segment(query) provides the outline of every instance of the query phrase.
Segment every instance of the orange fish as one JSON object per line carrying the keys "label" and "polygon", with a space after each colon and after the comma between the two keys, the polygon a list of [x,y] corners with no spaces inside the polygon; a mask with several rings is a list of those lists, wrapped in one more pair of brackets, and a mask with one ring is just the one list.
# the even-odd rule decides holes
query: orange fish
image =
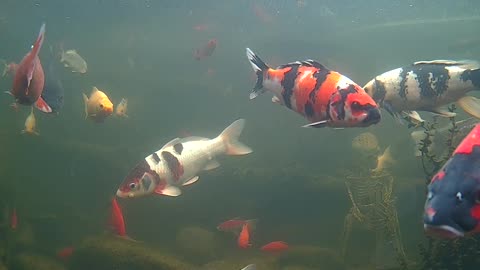
{"label": "orange fish", "polygon": [[126,237],[126,228],[123,214],[121,209],[115,197],[112,198],[112,203],[111,216],[110,223],[113,229],[118,236]]}
{"label": "orange fish", "polygon": [[10,226],[12,230],[16,230],[18,225],[18,220],[16,210],[16,208],[13,208],[13,209],[10,220]]}
{"label": "orange fish", "polygon": [[74,248],[72,247],[65,247],[57,252],[57,254],[56,254],[59,259],[66,260],[70,258],[74,251]]}
{"label": "orange fish", "polygon": [[200,48],[196,49],[194,53],[194,57],[196,60],[200,60],[208,57],[212,55],[218,43],[216,39],[211,39],[207,44]]}
{"label": "orange fish", "polygon": [[286,250],[289,248],[288,244],[282,241],[275,241],[265,245],[262,247],[261,248],[262,251],[271,252],[281,252]]}
{"label": "orange fish", "polygon": [[98,123],[103,122],[106,117],[110,116],[113,112],[113,105],[109,98],[104,92],[99,90],[97,87],[93,87],[92,92],[89,99],[84,93],[83,96],[85,107],[85,119],[89,118],[93,120]]}
{"label": "orange fish", "polygon": [[249,248],[251,246],[250,241],[250,228],[249,223],[244,223],[242,227],[242,229],[238,238],[237,244],[238,242],[238,247],[245,249]]}
{"label": "orange fish", "polygon": [[304,126],[318,128],[327,126],[336,128],[353,127],[365,127],[378,123],[381,119],[380,111],[375,101],[367,94],[363,88],[345,76],[324,66],[313,60],[298,61],[279,66],[275,68],[271,68],[265,63],[251,50],[247,47],[246,52],[249,61],[257,76],[257,80],[249,99],[253,99],[266,90],[275,94],[271,101],[282,105],[304,116],[311,123]]}

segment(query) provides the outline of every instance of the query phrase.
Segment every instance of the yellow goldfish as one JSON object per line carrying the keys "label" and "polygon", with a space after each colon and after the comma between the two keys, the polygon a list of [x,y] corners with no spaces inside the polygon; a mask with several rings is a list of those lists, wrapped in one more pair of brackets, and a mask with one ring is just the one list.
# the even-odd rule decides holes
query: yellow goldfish
{"label": "yellow goldfish", "polygon": [[125,113],[127,112],[128,100],[124,98],[122,98],[122,99],[118,105],[117,105],[115,113],[116,116],[128,118],[128,115]]}
{"label": "yellow goldfish", "polygon": [[94,86],[92,92],[89,99],[84,93],[83,96],[85,107],[85,119],[89,118],[97,122],[103,122],[104,119],[109,116],[113,113],[113,105],[112,103],[106,94]]}
{"label": "yellow goldfish", "polygon": [[25,125],[25,129],[21,131],[22,134],[27,133],[27,134],[40,135],[36,130],[36,120],[33,111],[33,107],[31,107],[31,112],[27,118],[26,117]]}

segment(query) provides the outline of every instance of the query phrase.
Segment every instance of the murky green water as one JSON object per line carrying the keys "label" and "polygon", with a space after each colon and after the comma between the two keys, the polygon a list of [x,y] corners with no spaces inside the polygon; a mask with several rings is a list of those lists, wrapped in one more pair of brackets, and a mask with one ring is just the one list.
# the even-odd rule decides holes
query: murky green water
{"label": "murky green water", "polygon": [[[65,88],[65,105],[59,115],[36,114],[40,136],[20,135],[29,107],[22,107],[18,113],[9,108],[12,98],[7,95],[0,98],[0,193],[0,208],[9,210],[15,207],[18,215],[18,228],[12,231],[8,215],[2,219],[0,254],[6,269],[195,269],[236,270],[255,262],[259,269],[400,269],[398,256],[409,263],[409,269],[422,269],[422,258],[418,245],[426,241],[421,220],[424,201],[425,176],[419,159],[414,158],[410,130],[398,124],[385,111],[380,124],[362,129],[305,129],[306,119],[271,102],[269,93],[251,101],[247,96],[254,84],[254,75],[245,56],[245,47],[250,47],[268,63],[275,65],[312,58],[344,74],[361,85],[382,72],[420,60],[439,59],[478,59],[480,52],[479,24],[480,4],[475,1],[350,1],[241,0],[237,1],[139,1],[100,0],[96,1],[25,1],[3,0],[0,4],[0,58],[18,63],[31,46],[42,22],[46,22],[46,39],[40,55],[42,62],[52,61],[49,46],[76,50],[87,60],[89,71],[81,76],[62,68],[59,75]],[[183,194],[176,198],[157,196],[134,199],[118,199],[124,213],[128,235],[141,242],[113,238],[108,229],[110,202],[122,180],[138,162],[170,140],[186,133],[213,138],[238,117],[248,121],[240,140],[255,151],[243,157],[221,157],[219,169],[201,173],[199,182],[183,189]],[[383,227],[370,227],[355,221],[347,245],[342,239],[345,218],[352,206],[346,187],[347,176],[363,177],[385,186],[393,178],[391,208],[397,211],[405,257],[394,250],[391,238],[378,239]],[[129,99],[128,120],[111,117],[101,125],[85,120],[82,93],[90,94],[92,86],[104,89],[115,105],[124,97]],[[375,134],[383,151],[390,144],[395,161],[385,178],[372,180],[365,174],[375,162],[352,150],[352,139],[366,130]],[[216,225],[233,217],[254,218],[260,220],[252,238],[253,247],[248,250],[238,249],[234,235],[217,231]],[[266,254],[258,249],[262,245],[276,239],[288,242],[291,250],[281,255]],[[212,56],[196,62],[192,52],[214,38],[219,42]],[[56,251],[69,246],[74,247],[73,255],[65,261],[57,257]],[[12,77],[0,78],[0,90],[10,90]],[[472,269],[480,264],[478,256],[463,269]]]}

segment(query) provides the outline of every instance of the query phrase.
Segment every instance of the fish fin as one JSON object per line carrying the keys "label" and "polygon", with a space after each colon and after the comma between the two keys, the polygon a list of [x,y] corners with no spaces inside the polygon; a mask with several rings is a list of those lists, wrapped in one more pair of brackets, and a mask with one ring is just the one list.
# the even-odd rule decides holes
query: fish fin
{"label": "fish fin", "polygon": [[181,143],[181,139],[177,137],[178,138],[175,138],[165,144],[160,150],[162,150],[166,148],[174,145],[178,143]]}
{"label": "fish fin", "polygon": [[257,76],[257,80],[255,85],[251,93],[250,94],[250,99],[252,99],[256,98],[259,94],[264,92],[263,87],[263,79],[264,73],[268,71],[270,67],[254,53],[251,49],[247,48],[246,49],[246,54],[249,61],[254,71]]}
{"label": "fish fin", "polygon": [[238,139],[244,127],[245,123],[245,119],[240,119],[235,121],[230,125],[226,128],[224,130],[218,137],[223,141],[226,147],[226,154],[231,155],[245,155],[251,153],[252,149],[238,141]]}
{"label": "fish fin", "polygon": [[255,264],[252,264],[248,265],[245,267],[240,270],[256,270],[256,265]]}
{"label": "fish fin", "polygon": [[480,68],[480,64],[478,61],[470,60],[433,60],[431,61],[418,61],[413,64],[414,65],[436,65],[453,66],[457,66],[466,69],[476,69]]}
{"label": "fish fin", "polygon": [[93,86],[92,90],[92,94],[96,93],[94,92],[99,92],[100,90],[95,86]]}
{"label": "fish fin", "polygon": [[221,165],[220,164],[217,160],[213,159],[209,161],[205,167],[204,170],[212,170],[217,168]]}
{"label": "fish fin", "polygon": [[434,108],[427,111],[429,111],[439,116],[451,118],[449,117],[455,117],[456,115],[456,113],[450,112],[444,109],[437,107],[438,108]]}
{"label": "fish fin", "polygon": [[306,127],[321,128],[328,126],[328,122],[330,121],[326,120],[322,120],[324,121],[320,121],[307,124],[302,126],[302,127]]}
{"label": "fish fin", "polygon": [[35,103],[35,107],[39,110],[45,113],[52,113],[52,109],[41,96],[40,96]]}
{"label": "fish fin", "polygon": [[480,99],[476,98],[472,96],[465,96],[463,97],[457,101],[457,104],[468,114],[473,117],[477,119],[480,119]]}
{"label": "fish fin", "polygon": [[85,119],[89,118],[88,117],[88,100],[89,100],[87,96],[83,93],[81,94],[83,94],[83,98],[85,106]]}
{"label": "fish fin", "polygon": [[[40,29],[37,39],[34,44],[32,50],[32,54],[35,56],[32,58],[36,58],[38,55],[43,43],[45,35],[45,31],[46,25],[47,24],[43,23]],[[33,71],[32,72],[33,74]]]}
{"label": "fish fin", "polygon": [[154,192],[157,194],[162,195],[170,196],[174,197],[178,196],[182,194],[181,190],[177,187],[173,186],[163,186],[165,187],[157,188],[156,188]]}
{"label": "fish fin", "polygon": [[186,182],[181,185],[183,186],[187,186],[192,184],[198,181],[199,177],[200,176],[195,176]]}
{"label": "fish fin", "polygon": [[12,96],[13,96],[12,92],[10,91],[4,91],[4,93],[9,95]]}

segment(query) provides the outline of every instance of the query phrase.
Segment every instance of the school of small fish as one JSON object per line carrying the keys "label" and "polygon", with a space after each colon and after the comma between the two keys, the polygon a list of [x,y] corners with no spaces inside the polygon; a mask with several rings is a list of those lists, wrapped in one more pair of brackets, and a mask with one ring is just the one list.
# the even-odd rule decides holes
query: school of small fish
{"label": "school of small fish", "polygon": [[[418,127],[424,122],[419,112],[430,112],[443,117],[454,117],[454,113],[446,111],[443,106],[456,102],[471,116],[474,122],[467,120],[457,122],[464,132],[457,142],[458,146],[449,160],[432,179],[428,189],[423,220],[425,231],[431,235],[453,238],[480,232],[480,140],[480,101],[466,93],[480,89],[480,63],[469,60],[458,61],[444,60],[421,61],[377,75],[362,87],[353,80],[313,59],[295,61],[272,68],[250,49],[246,47],[246,57],[255,74],[256,81],[248,98],[254,99],[266,91],[272,94],[272,101],[303,117],[308,122],[302,127],[339,129],[350,128],[366,128],[379,123],[383,120],[381,109],[385,110],[400,122],[407,121],[411,126]],[[117,188],[111,203],[110,223],[113,233],[122,238],[133,240],[127,235],[126,222],[120,205],[116,198],[130,199],[154,195],[176,197],[188,192],[191,186],[198,181],[200,172],[213,170],[220,166],[217,157],[225,155],[235,156],[252,154],[252,149],[238,140],[246,124],[246,119],[238,119],[230,124],[215,138],[192,136],[171,139],[161,148],[139,161],[129,172]],[[49,114],[58,114],[64,106],[64,89],[54,64],[59,63],[73,73],[84,74],[88,71],[87,62],[75,49],[63,50],[63,45],[58,59],[51,59],[47,69],[43,69],[40,54],[46,35],[46,25],[42,23],[38,35],[31,48],[19,63],[3,61],[4,69],[1,77],[11,76],[12,87],[7,93],[15,99],[12,107],[18,110],[21,106],[30,106],[30,111],[25,121],[22,134],[39,135],[34,110]],[[84,119],[103,124],[111,115],[127,119],[128,98],[122,97],[115,107],[109,96],[115,92],[92,87],[90,95],[83,93],[84,109]],[[378,139],[372,132],[362,132],[351,141],[354,151],[378,154],[375,168],[369,170],[374,174],[382,173],[395,164],[390,145],[382,151]],[[219,224],[216,230],[234,235],[237,247],[241,249],[248,249],[254,246],[252,239],[258,225],[258,219],[232,218]],[[218,46],[218,39],[211,39],[193,51],[193,59],[200,61],[212,57]],[[279,253],[289,249],[289,244],[279,239],[258,247],[262,252]],[[254,12],[260,20],[270,23],[274,20],[259,7],[254,7]],[[67,259],[75,252],[75,247],[66,247],[57,252],[58,258]],[[14,207],[10,212],[10,228],[15,231],[18,226],[17,212]],[[410,135],[418,145],[425,135],[419,131],[415,131]],[[208,30],[208,25],[202,24],[193,27],[195,31],[203,32]],[[256,265],[245,266],[242,270],[256,270]],[[439,129],[439,134],[446,130]]]}

